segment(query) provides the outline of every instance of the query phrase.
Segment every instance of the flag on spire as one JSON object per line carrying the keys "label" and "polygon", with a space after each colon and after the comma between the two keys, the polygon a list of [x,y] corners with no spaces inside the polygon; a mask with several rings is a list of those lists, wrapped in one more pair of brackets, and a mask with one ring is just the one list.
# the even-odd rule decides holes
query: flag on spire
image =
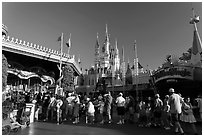
{"label": "flag on spire", "polygon": [[78,61],[79,65],[81,62],[80,55],[79,53]]}
{"label": "flag on spire", "polygon": [[97,51],[100,47],[98,37],[98,33],[97,33],[96,46]]}
{"label": "flag on spire", "polygon": [[57,41],[61,41],[61,36],[59,36],[57,40]]}
{"label": "flag on spire", "polygon": [[67,42],[66,43],[67,47],[70,48],[71,46],[71,34],[70,32],[70,36]]}
{"label": "flag on spire", "polygon": [[138,61],[138,69],[142,69],[143,67]]}
{"label": "flag on spire", "polygon": [[137,52],[136,39],[134,42],[134,51]]}

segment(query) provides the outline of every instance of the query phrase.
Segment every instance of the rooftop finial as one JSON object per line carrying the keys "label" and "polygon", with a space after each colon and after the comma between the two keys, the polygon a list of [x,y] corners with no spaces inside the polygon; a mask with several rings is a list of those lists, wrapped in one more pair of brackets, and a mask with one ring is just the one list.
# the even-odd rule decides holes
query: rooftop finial
{"label": "rooftop finial", "polygon": [[118,45],[117,41],[117,37],[115,40],[116,50],[117,48],[117,43]]}
{"label": "rooftop finial", "polygon": [[80,53],[79,55],[78,60],[79,65],[81,62],[80,57]]}
{"label": "rooftop finial", "polygon": [[106,34],[108,37],[108,27],[106,23]]}
{"label": "rooftop finial", "polygon": [[98,31],[97,33],[97,41],[98,39]]}

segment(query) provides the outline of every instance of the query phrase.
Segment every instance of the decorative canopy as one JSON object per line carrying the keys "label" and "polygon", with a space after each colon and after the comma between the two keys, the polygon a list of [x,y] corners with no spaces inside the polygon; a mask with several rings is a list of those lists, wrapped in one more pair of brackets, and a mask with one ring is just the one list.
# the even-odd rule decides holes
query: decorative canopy
{"label": "decorative canopy", "polygon": [[14,69],[10,69],[9,68],[8,73],[13,74],[17,76],[21,79],[28,79],[33,77],[37,77],[41,79],[43,81],[41,82],[46,82],[50,81],[51,83],[51,85],[55,83],[55,79],[52,77],[44,75],[41,75],[41,76],[33,72],[31,72],[20,70]]}

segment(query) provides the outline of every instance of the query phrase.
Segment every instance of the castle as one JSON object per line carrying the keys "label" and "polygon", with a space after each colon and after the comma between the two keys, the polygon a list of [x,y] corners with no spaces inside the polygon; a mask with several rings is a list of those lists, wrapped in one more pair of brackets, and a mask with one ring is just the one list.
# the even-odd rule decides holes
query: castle
{"label": "castle", "polygon": [[[112,90],[110,88],[115,86],[119,87],[130,85],[132,86],[137,83],[138,84],[149,84],[149,75],[148,71],[144,72],[143,67],[138,62],[138,70],[139,74],[137,77],[138,81],[136,83],[136,76],[135,71],[136,65],[131,66],[129,61],[128,59],[127,68],[124,59],[124,49],[123,47],[122,56],[122,61],[119,54],[118,44],[117,40],[115,40],[115,44],[111,44],[110,41],[110,35],[108,32],[108,27],[106,23],[105,34],[105,39],[102,45],[99,42],[98,32],[97,34],[95,48],[95,54],[94,66],[90,66],[92,67],[88,69],[86,69],[84,74],[78,77],[78,83],[76,87],[76,91],[79,92],[85,92],[89,93],[92,92],[96,92],[100,90],[103,90],[102,85],[105,84],[107,88],[107,90]],[[78,62],[81,65],[81,61],[79,57]]]}

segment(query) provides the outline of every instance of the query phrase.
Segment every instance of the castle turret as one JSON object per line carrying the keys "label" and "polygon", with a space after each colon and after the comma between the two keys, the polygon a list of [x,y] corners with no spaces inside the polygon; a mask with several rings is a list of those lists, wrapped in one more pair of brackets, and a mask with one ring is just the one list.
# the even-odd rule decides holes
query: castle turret
{"label": "castle turret", "polygon": [[98,34],[97,32],[97,36],[95,48],[95,69],[98,70],[100,65],[100,47],[98,38]]}
{"label": "castle turret", "polygon": [[115,51],[114,64],[115,64],[114,67],[114,71],[119,71],[120,67],[120,62],[119,51],[117,45],[117,41],[116,39],[115,47]]}
{"label": "castle turret", "polygon": [[109,47],[110,49],[110,44],[108,30],[107,24],[106,23],[106,28],[105,41],[102,48],[102,59],[101,57],[102,61],[101,64],[102,62],[102,66],[104,69],[105,71],[110,65],[109,59],[110,57],[110,51]]}

